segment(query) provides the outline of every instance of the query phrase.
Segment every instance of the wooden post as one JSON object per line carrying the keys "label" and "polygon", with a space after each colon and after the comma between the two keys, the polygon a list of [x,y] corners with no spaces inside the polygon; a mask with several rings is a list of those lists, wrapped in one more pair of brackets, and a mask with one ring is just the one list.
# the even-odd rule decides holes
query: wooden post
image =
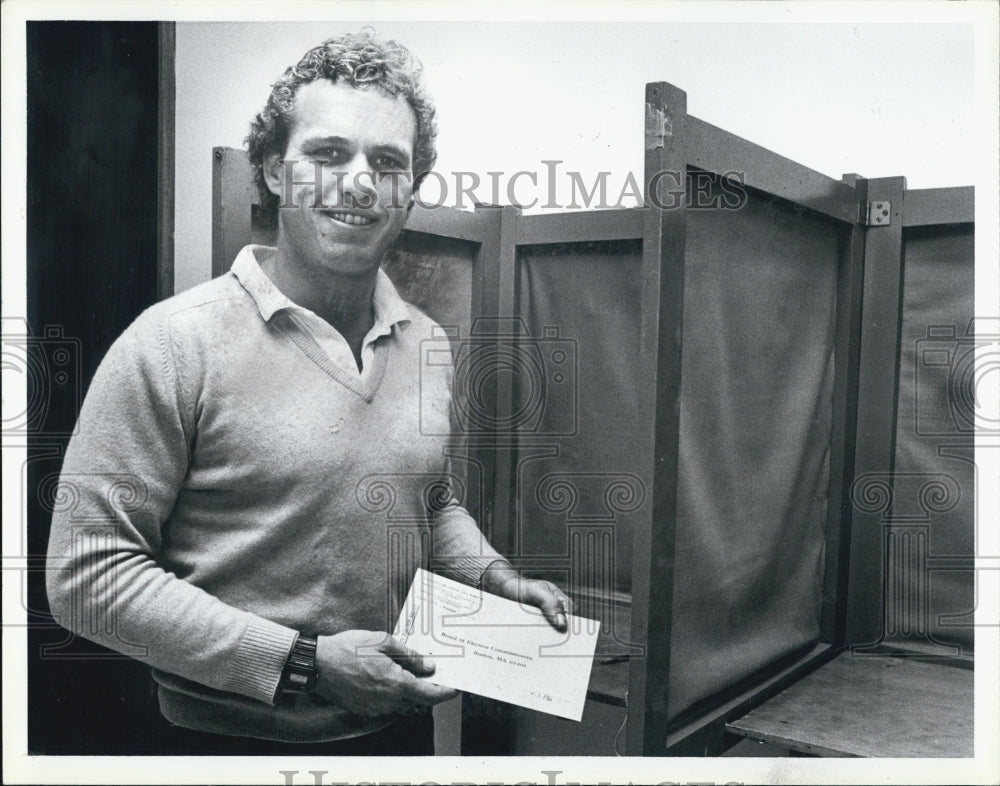
{"label": "wooden post", "polygon": [[241,248],[249,242],[252,236],[251,221],[251,206],[256,200],[256,189],[251,179],[251,169],[245,150],[217,146],[213,149],[212,212],[212,278],[216,277],[228,271]]}
{"label": "wooden post", "polygon": [[[513,315],[517,220],[521,210],[510,206],[476,205],[476,214],[483,217],[482,240],[473,262],[472,301],[472,335],[465,337],[475,349],[486,349],[487,362],[494,362],[499,339],[497,327],[502,317]],[[494,370],[487,369],[481,399],[477,402],[479,426],[474,426],[468,438],[471,458],[481,467],[482,486],[479,490],[480,527],[493,546],[502,554],[510,554],[512,527],[511,457],[512,441],[498,439],[495,429],[486,434],[481,424],[500,422],[511,413],[511,382],[501,385]],[[461,750],[464,755],[501,755],[510,752],[513,718],[513,707],[496,701],[470,695],[463,697],[461,712]]]}
{"label": "wooden post", "polygon": [[650,439],[644,447],[646,472],[644,477],[652,502],[643,516],[637,517],[633,543],[632,632],[634,642],[645,646],[645,654],[630,663],[626,750],[629,755],[661,755],[666,753],[675,528],[678,490],[678,455],[686,221],[685,204],[672,198],[678,190],[687,191],[684,135],[686,120],[686,93],[666,82],[647,84],[645,96],[645,195],[646,217],[643,245],[643,291],[641,307],[640,362],[636,372],[641,394],[641,418],[651,425]]}
{"label": "wooden post", "polygon": [[[471,335],[461,337],[471,345],[483,341],[475,334],[483,329],[484,321],[495,318],[499,310],[500,262],[502,207],[477,205],[476,214],[483,217],[483,234],[473,262],[472,287]],[[497,458],[491,438],[474,430],[465,435],[468,444],[470,457],[480,468],[481,488],[468,490],[473,494],[474,506],[483,514],[478,524],[490,542],[496,544],[493,527],[495,509],[493,487],[496,471]],[[481,403],[485,411],[480,413],[481,419],[487,421],[495,419],[497,405],[495,381],[484,388],[484,399]],[[456,389],[455,396],[460,394]]]}
{"label": "wooden post", "polygon": [[845,175],[843,179],[855,188],[857,196],[857,219],[847,230],[840,256],[837,291],[837,317],[835,339],[835,378],[833,395],[829,492],[827,501],[826,534],[827,554],[823,590],[823,602],[820,633],[821,640],[839,647],[844,644],[852,513],[851,492],[855,469],[858,375],[861,332],[861,302],[864,266],[865,228],[859,221],[865,214],[868,197],[868,182],[857,175]]}
{"label": "wooden post", "polygon": [[[894,468],[895,439],[903,267],[902,237],[905,177],[893,177],[868,180],[867,202],[889,202],[889,224],[867,226],[865,242],[862,326],[858,375],[857,438],[855,465],[855,493],[866,475],[890,476]],[[854,503],[852,517],[849,568],[850,577],[846,602],[845,643],[852,645],[875,644],[881,640],[884,591],[883,537],[881,515],[870,504],[861,509]],[[891,480],[878,489],[891,498]]]}
{"label": "wooden post", "polygon": [[[498,367],[491,372],[496,385],[496,461],[493,488],[494,513],[493,528],[494,545],[507,555],[519,554],[518,529],[515,525],[517,444],[518,424],[513,420],[516,411],[514,399],[519,392],[512,374]],[[517,235],[521,209],[514,206],[503,206],[501,210],[499,233],[497,324],[501,331],[497,338],[498,362],[501,350],[519,352],[523,336],[516,334],[515,304],[517,299]],[[515,335],[502,335],[507,330],[514,331]]]}

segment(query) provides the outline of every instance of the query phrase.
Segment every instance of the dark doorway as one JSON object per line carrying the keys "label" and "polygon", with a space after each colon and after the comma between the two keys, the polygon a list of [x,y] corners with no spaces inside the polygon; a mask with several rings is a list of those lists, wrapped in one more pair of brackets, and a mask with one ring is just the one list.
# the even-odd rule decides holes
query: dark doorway
{"label": "dark doorway", "polygon": [[[150,752],[158,716],[147,667],[72,636],[50,620],[44,586],[44,563],[56,477],[86,389],[107,348],[136,316],[159,298],[162,226],[158,216],[161,152],[161,26],[156,23],[48,22],[27,22],[27,319],[20,327],[29,401],[21,431],[27,439],[28,460],[21,472],[26,481],[27,541],[24,545],[28,568],[21,596],[28,609],[28,752],[32,754],[117,754]],[[12,329],[5,319],[5,354]]]}

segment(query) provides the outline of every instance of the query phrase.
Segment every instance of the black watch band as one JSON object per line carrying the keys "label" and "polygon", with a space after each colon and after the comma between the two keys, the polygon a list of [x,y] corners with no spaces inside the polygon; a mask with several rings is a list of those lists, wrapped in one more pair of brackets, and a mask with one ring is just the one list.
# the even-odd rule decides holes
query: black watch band
{"label": "black watch band", "polygon": [[313,690],[316,684],[318,676],[316,658],[317,638],[300,634],[293,646],[286,662],[279,688],[279,692],[284,694],[293,693],[307,693]]}

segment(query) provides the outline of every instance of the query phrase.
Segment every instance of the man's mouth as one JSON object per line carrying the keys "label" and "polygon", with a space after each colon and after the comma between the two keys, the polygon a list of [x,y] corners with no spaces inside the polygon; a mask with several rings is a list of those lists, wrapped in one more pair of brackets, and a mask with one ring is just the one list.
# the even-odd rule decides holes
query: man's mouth
{"label": "man's mouth", "polygon": [[375,223],[375,219],[367,216],[357,214],[335,211],[327,213],[330,217],[339,222],[354,226],[366,226]]}

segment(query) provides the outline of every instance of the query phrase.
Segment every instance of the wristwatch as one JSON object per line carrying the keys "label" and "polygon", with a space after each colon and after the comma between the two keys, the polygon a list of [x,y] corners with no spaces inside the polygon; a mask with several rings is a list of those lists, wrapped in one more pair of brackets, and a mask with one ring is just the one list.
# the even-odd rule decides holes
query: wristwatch
{"label": "wristwatch", "polygon": [[318,678],[316,659],[317,638],[300,634],[294,644],[286,662],[279,685],[279,694],[285,695],[311,692],[315,686]]}

